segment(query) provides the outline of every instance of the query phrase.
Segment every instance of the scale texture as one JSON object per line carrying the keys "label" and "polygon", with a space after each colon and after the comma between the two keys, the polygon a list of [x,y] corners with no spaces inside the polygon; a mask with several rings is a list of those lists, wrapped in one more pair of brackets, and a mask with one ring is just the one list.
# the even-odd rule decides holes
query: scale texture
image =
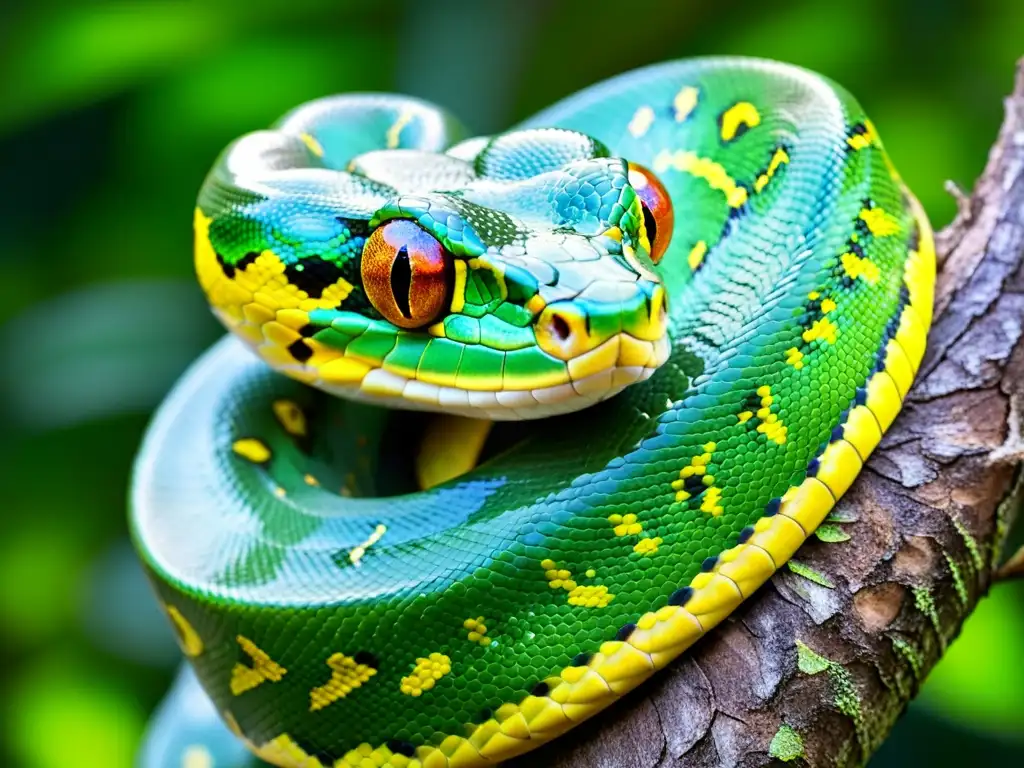
{"label": "scale texture", "polygon": [[[140,452],[133,481],[131,520],[134,540],[189,664],[217,712],[247,749],[278,766],[474,766],[498,763],[563,734],[666,666],[752,594],[822,522],[895,418],[921,361],[932,313],[934,253],[930,224],[888,159],[872,121],[840,86],[802,69],[760,60],[709,58],[666,63],[619,76],[578,93],[498,137],[466,138],[454,119],[424,102],[393,96],[333,97],[298,108],[272,129],[244,137],[224,151],[203,187],[195,214],[197,277],[230,333],[189,370],[157,413]],[[400,483],[400,457],[417,453],[425,411],[506,422],[521,432],[470,470],[422,489]],[[479,442],[471,421],[455,418],[448,441]]]}

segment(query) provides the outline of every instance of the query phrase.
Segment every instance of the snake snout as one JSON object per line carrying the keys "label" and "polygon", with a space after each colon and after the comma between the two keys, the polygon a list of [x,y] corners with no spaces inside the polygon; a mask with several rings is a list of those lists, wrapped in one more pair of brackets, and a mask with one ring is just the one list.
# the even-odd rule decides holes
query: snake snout
{"label": "snake snout", "polygon": [[599,291],[585,291],[573,299],[553,302],[542,310],[536,322],[535,331],[538,344],[545,352],[568,363],[569,372],[574,383],[604,373],[606,378],[616,371],[623,371],[622,375],[612,376],[612,380],[645,378],[665,361],[668,355],[667,314],[664,288],[657,284],[631,286],[629,290],[619,284],[611,288],[605,286]]}

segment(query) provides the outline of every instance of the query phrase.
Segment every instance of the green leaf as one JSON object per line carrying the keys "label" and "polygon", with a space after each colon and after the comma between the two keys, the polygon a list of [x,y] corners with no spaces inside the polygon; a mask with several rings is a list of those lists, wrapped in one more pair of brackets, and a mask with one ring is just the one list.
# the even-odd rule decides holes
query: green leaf
{"label": "green leaf", "polygon": [[814,583],[832,590],[836,587],[827,576],[799,561],[791,560],[787,562],[787,566],[790,571]]}
{"label": "green leaf", "polygon": [[950,646],[945,656],[930,674],[921,690],[920,703],[938,715],[974,729],[1024,744],[1024,664],[1021,659],[1024,646],[1024,617],[1020,608],[1024,601],[1024,583],[1007,583],[995,586],[989,596],[981,600],[976,609],[966,621],[961,634]]}
{"label": "green leaf", "polygon": [[841,543],[850,540],[851,536],[836,525],[832,524],[824,524],[819,526],[815,533],[818,539],[827,543]]}
{"label": "green leaf", "polygon": [[22,669],[8,694],[3,714],[11,750],[17,759],[15,764],[27,768],[132,768],[144,726],[144,716],[134,695],[127,689],[116,684],[80,659],[51,654],[31,666]]}

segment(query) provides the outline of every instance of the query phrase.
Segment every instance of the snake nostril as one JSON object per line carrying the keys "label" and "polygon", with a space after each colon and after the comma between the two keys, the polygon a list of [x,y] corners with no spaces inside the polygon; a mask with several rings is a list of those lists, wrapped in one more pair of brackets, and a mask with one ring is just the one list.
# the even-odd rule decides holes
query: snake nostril
{"label": "snake nostril", "polygon": [[550,324],[552,334],[558,341],[565,341],[569,336],[571,332],[570,326],[567,320],[560,314],[552,312]]}

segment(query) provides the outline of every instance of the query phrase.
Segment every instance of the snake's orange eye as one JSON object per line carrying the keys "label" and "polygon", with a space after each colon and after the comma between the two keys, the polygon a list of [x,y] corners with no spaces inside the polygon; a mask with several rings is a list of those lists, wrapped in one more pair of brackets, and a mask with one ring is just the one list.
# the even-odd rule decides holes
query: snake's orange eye
{"label": "snake's orange eye", "polygon": [[361,274],[365,293],[372,305],[390,322],[399,327],[409,329],[422,327],[436,320],[447,304],[451,292],[453,271],[452,257],[436,239],[414,222],[402,219],[394,219],[377,228],[364,244],[361,262]]}
{"label": "snake's orange eye", "polygon": [[638,164],[628,163],[628,178],[629,182],[640,199],[644,217],[645,227],[651,248],[650,255],[652,261],[657,264],[665,253],[672,236],[674,225],[674,213],[671,201],[667,191],[658,178],[648,169]]}

